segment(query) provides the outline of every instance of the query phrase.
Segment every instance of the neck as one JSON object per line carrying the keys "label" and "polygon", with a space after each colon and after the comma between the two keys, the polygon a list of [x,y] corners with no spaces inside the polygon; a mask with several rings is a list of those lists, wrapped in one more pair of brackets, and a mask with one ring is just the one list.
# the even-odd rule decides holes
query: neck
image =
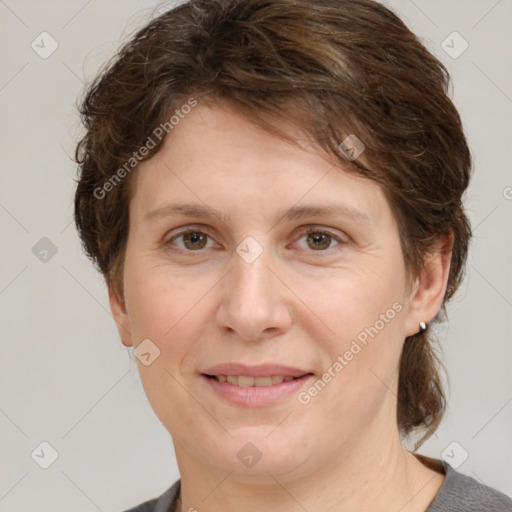
{"label": "neck", "polygon": [[[181,512],[196,510],[203,512],[212,512],[220,510],[231,512],[242,510],[256,512],[277,509],[284,512],[295,512],[301,508],[309,512],[349,510],[371,510],[375,512],[388,512],[393,509],[402,512],[425,512],[443,482],[443,475],[425,465],[403,447],[398,434],[387,436],[382,433],[371,443],[366,439],[358,445],[351,444],[350,451],[332,459],[315,471],[284,483],[269,473],[265,483],[251,483],[237,479],[236,474],[228,471],[205,467],[200,462],[189,459],[185,465],[180,465],[181,491],[176,511]],[[178,461],[183,461],[180,451],[176,446]],[[385,439],[389,440],[386,446],[382,446]]]}

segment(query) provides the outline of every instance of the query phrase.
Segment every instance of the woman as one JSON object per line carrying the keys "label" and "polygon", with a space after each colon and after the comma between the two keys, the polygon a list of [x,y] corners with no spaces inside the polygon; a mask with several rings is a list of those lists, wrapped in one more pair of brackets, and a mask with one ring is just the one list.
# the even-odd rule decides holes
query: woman
{"label": "woman", "polygon": [[134,348],[144,389],[156,414],[171,434],[181,478],[161,496],[132,509],[137,511],[324,510],[418,512],[512,510],[511,499],[459,473],[444,462],[406,450],[401,440],[416,439],[416,450],[438,427],[446,404],[429,329],[462,280],[471,230],[461,202],[470,178],[471,159],[457,111],[447,95],[448,73],[393,13],[375,1],[193,0],[163,14],[137,33],[90,87],[81,109],[87,132],[77,148],[80,177],[76,193],[75,218],[85,249],[107,280],[111,307],[123,345]]}

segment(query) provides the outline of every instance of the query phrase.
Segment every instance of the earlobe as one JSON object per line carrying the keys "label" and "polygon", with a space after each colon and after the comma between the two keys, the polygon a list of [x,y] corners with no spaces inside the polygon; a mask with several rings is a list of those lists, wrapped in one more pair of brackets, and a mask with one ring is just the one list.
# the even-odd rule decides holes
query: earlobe
{"label": "earlobe", "polygon": [[439,238],[438,243],[434,252],[426,256],[425,265],[419,276],[417,276],[414,287],[411,293],[411,298],[405,328],[405,332],[406,336],[412,336],[420,331],[420,322],[424,322],[427,324],[436,316],[443,303],[446,291],[449,274],[453,243],[453,235],[446,235]]}
{"label": "earlobe", "polygon": [[133,346],[133,342],[131,332],[131,328],[129,318],[124,301],[119,296],[112,286],[108,287],[109,300],[112,313],[123,345],[129,347]]}

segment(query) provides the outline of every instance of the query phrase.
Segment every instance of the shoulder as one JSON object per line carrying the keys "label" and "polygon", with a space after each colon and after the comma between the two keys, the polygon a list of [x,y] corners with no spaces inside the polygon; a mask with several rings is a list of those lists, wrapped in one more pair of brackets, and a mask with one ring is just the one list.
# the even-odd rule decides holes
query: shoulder
{"label": "shoulder", "polygon": [[160,496],[140,504],[135,507],[124,512],[173,512],[175,507],[175,502],[179,495],[181,481],[178,480]]}
{"label": "shoulder", "polygon": [[477,481],[476,479],[458,472],[447,463],[443,462],[443,466],[446,474],[444,481],[427,512],[507,512],[512,512],[512,499],[506,495]]}
{"label": "shoulder", "polygon": [[156,498],[151,500],[150,500],[140,504],[124,512],[154,512],[155,506],[157,500]]}
{"label": "shoulder", "polygon": [[[447,463],[442,462],[443,467],[446,475],[443,484],[426,512],[512,512],[512,499],[506,495],[477,481],[473,478],[458,472]],[[152,499],[124,512],[173,512],[176,500],[179,495],[181,481],[178,480],[160,496]]]}

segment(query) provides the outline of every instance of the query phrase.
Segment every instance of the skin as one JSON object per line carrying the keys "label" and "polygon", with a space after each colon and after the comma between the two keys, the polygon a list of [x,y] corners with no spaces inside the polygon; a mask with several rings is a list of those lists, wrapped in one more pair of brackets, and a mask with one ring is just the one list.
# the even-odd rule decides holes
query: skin
{"label": "skin", "polygon": [[[415,512],[426,510],[444,480],[442,474],[427,467],[401,445],[396,420],[398,362],[405,338],[419,331],[419,321],[431,321],[441,306],[448,276],[450,252],[431,254],[421,275],[408,281],[396,220],[378,183],[346,173],[340,165],[315,148],[297,128],[286,129],[304,144],[300,148],[262,130],[224,105],[200,103],[173,130],[158,153],[140,165],[133,177],[129,235],[126,250],[123,299],[110,290],[110,303],[124,346],[135,347],[149,337],[161,353],[148,367],[138,362],[142,382],[153,409],[172,436],[182,482],[179,510],[234,511],[358,510]],[[365,327],[371,326],[397,301],[403,308],[306,406],[294,396],[272,406],[251,408],[235,406],[216,395],[199,375],[201,370],[222,362],[279,363],[311,371],[320,377]],[[279,213],[290,207],[307,205],[340,205],[360,211],[368,221],[331,214],[285,221]],[[178,201],[217,209],[226,217],[154,216],[147,221],[148,213]],[[249,235],[263,247],[263,253],[249,265],[234,250]],[[263,454],[253,468],[244,467],[236,453],[249,441]],[[191,227],[208,235],[206,246],[178,237],[178,228]],[[333,234],[321,251],[303,232],[308,227]]]}

